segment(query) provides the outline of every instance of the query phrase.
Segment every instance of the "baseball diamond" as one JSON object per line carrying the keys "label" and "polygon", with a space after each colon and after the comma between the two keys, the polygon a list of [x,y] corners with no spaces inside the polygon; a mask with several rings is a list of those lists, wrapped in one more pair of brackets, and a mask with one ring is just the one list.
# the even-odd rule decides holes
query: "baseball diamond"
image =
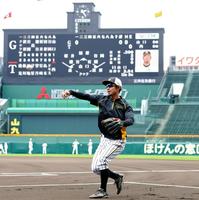
{"label": "baseball diamond", "polygon": [[[91,158],[46,157],[30,156],[20,156],[4,157],[0,156],[0,194],[1,199],[12,200],[24,200],[28,199],[33,200],[37,199],[48,200],[52,200],[56,199],[63,200],[69,199],[76,200],[87,200],[89,195],[99,186],[98,178],[96,176],[92,176],[90,169]],[[108,182],[110,199],[141,200],[145,199],[149,200],[176,199],[184,199],[199,200],[199,190],[198,177],[199,169],[197,165],[198,161],[179,161],[160,160],[126,159],[114,159],[110,164],[113,170],[121,173],[125,175],[123,189],[120,195],[117,195],[115,186],[111,180]],[[12,166],[15,166],[14,170]]]}

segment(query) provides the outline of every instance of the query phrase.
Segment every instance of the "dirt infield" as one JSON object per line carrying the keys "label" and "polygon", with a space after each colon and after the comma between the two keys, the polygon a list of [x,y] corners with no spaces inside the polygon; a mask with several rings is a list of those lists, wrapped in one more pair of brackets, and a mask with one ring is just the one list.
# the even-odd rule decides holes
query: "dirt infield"
{"label": "dirt infield", "polygon": [[[91,159],[87,158],[39,157],[27,157],[0,157],[0,200],[83,200],[90,199],[87,197],[99,187],[99,177],[91,173],[90,169]],[[198,161],[177,161],[155,160],[114,159],[110,165],[110,168],[125,175],[123,190],[120,195],[116,195],[116,190],[112,180],[109,181],[108,190],[110,197],[109,199],[126,200],[172,200],[176,199],[181,200],[199,199],[199,165]]]}

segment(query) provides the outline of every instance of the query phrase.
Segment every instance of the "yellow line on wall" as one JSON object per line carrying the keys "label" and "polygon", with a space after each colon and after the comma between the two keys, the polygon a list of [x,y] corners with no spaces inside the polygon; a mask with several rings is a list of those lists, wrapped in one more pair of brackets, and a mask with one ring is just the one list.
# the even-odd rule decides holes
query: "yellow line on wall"
{"label": "yellow line on wall", "polygon": [[[13,137],[45,137],[99,137],[100,135],[100,133],[95,133],[97,134],[0,134],[0,136],[3,136],[8,137],[6,136]],[[133,135],[128,135],[128,138],[199,138],[199,134],[197,135],[190,134],[183,135],[185,134],[171,135],[172,134],[166,135],[167,134],[159,135],[153,135],[136,134],[131,134]]]}

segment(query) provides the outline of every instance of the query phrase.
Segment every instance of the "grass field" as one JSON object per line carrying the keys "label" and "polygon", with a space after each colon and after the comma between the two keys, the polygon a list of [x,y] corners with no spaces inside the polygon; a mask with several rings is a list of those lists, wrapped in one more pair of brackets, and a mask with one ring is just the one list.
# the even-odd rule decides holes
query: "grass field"
{"label": "grass field", "polygon": [[[194,156],[190,156],[168,155],[121,155],[116,158],[123,159],[123,158],[134,159],[157,160],[199,160],[199,156],[195,155]],[[45,154],[47,155],[39,154],[31,154],[33,155],[25,154],[8,154],[6,155],[2,154],[1,156],[10,156],[8,157],[17,156],[23,156],[32,157],[30,156],[37,157],[59,157],[76,158],[91,158],[93,157],[86,154],[73,155],[71,154]]]}

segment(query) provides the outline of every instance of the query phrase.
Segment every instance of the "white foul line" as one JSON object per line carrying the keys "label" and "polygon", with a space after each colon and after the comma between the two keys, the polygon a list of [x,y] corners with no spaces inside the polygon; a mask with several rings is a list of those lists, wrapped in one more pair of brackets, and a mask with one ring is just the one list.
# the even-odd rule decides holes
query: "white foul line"
{"label": "white foul line", "polygon": [[[92,172],[90,171],[87,171],[83,172],[27,172],[5,173],[0,173],[0,177],[4,177],[27,176],[55,176],[71,174],[92,174]],[[184,173],[195,172],[199,172],[199,169],[195,169],[191,170],[187,169],[189,170],[140,170],[122,171],[117,171],[120,173]]]}
{"label": "white foul line", "polygon": [[58,176],[57,174],[46,172],[29,172],[25,173],[0,173],[0,177],[22,177],[26,176],[24,177],[37,176]]}
{"label": "white foul line", "polygon": [[[55,176],[71,174],[92,174],[92,172],[90,171],[86,171],[82,172],[14,172],[0,173],[0,177],[9,176],[13,177],[18,176]],[[186,170],[186,169],[184,170],[141,170],[123,171],[117,171],[120,173],[184,173],[195,172],[199,172],[199,169],[190,169]]]}
{"label": "white foul line", "polygon": [[184,169],[186,170],[140,170],[126,171],[121,171],[119,172],[126,173],[182,173],[195,172],[199,172],[199,169],[188,170]]}
{"label": "white foul line", "polygon": [[21,188],[28,187],[53,187],[68,186],[79,186],[94,185],[99,185],[99,183],[76,183],[74,184],[43,184],[27,185],[23,185],[25,184],[19,185],[4,185],[0,186],[0,188],[14,188],[23,187]]}

